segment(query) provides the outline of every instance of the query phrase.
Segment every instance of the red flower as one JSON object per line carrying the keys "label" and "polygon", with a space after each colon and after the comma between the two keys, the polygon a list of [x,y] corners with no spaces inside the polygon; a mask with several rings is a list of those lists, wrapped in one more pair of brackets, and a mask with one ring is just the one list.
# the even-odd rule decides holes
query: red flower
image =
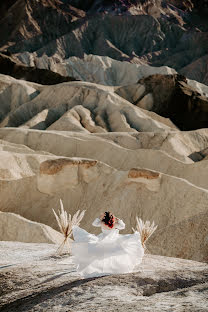
{"label": "red flower", "polygon": [[104,224],[111,228],[113,228],[113,227],[115,223],[115,218],[113,214],[111,214],[108,210],[107,213],[106,211],[102,220],[103,223],[104,221]]}
{"label": "red flower", "polygon": [[108,222],[108,224],[107,225],[111,228],[113,228],[115,222],[115,218],[113,215]]}

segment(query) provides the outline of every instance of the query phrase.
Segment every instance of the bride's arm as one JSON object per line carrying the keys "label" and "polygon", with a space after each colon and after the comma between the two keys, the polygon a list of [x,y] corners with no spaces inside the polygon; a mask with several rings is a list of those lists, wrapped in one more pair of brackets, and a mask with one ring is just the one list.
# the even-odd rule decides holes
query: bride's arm
{"label": "bride's arm", "polygon": [[125,229],[125,223],[121,220],[117,218],[115,225],[116,228],[120,230]]}
{"label": "bride's arm", "polygon": [[98,218],[97,218],[93,221],[92,225],[96,227],[100,227],[101,225],[101,220]]}

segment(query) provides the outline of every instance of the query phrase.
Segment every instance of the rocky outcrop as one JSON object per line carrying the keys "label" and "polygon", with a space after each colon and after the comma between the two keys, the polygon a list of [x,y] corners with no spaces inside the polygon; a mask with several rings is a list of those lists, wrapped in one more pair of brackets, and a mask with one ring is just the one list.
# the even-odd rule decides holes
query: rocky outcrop
{"label": "rocky outcrop", "polygon": [[[39,161],[47,160],[45,154],[50,153],[51,156],[56,155],[67,157],[82,157],[101,161],[118,170],[128,170],[135,167],[147,168],[179,177],[187,180],[194,184],[207,189],[206,161],[195,163],[189,157],[194,151],[203,149],[208,143],[208,137],[206,128],[200,131],[168,133],[122,133],[88,134],[53,131],[40,131],[34,130],[5,128],[0,130],[0,137],[3,141],[1,147],[5,151],[14,151],[21,150],[31,154],[42,155]],[[40,162],[31,162],[33,170],[37,173],[39,169]],[[28,151],[24,145],[29,147]]]}
{"label": "rocky outcrop", "polygon": [[[45,87],[40,90],[39,86],[33,85],[33,90],[28,97],[15,96],[23,90],[28,89],[27,83],[22,83],[17,81],[13,82],[0,94],[0,99],[2,102],[0,126],[14,127],[21,126],[42,129],[45,122],[45,129],[54,130],[73,130],[77,131],[84,130],[91,133],[104,132],[108,131],[112,132],[139,131],[161,131],[171,128],[165,124],[168,122],[163,123],[162,119],[155,116],[150,116],[140,109],[125,100],[114,93],[112,88],[107,87],[90,83],[79,82],[75,82],[60,84]],[[69,120],[64,120],[65,117]]]}
{"label": "rocky outcrop", "polygon": [[0,241],[15,241],[29,243],[42,243],[61,244],[63,240],[62,234],[56,231],[52,228],[44,224],[33,222],[24,218],[19,215],[12,213],[0,212]]}
{"label": "rocky outcrop", "polygon": [[9,75],[17,79],[21,79],[30,81],[31,82],[39,83],[45,85],[51,85],[69,81],[73,81],[77,80],[71,77],[66,77],[62,76],[59,74],[54,72],[47,69],[40,69],[33,67],[29,67],[24,65],[17,61],[18,62],[15,61],[11,58],[2,54],[0,54],[0,73],[2,74]]}
{"label": "rocky outcrop", "polygon": [[8,242],[0,242],[0,252],[5,255],[3,261],[1,261],[0,290],[1,294],[0,301],[0,308],[2,312],[13,311],[19,312],[25,310],[29,311],[58,310],[61,312],[68,311],[93,311],[99,309],[100,312],[109,311],[115,311],[115,308],[122,312],[129,310],[136,311],[152,311],[153,306],[155,312],[166,312],[170,310],[170,306],[174,311],[181,311],[181,306],[185,310],[193,310],[207,311],[207,278],[208,268],[207,264],[179,259],[158,256],[146,255],[134,274],[114,275],[91,279],[81,279],[77,274],[70,257],[66,254],[61,257],[56,255],[56,246],[44,244],[28,244]]}
{"label": "rocky outcrop", "polygon": [[4,50],[9,46],[15,44],[21,49],[25,49],[31,52],[35,46],[38,48],[52,40],[62,35],[71,29],[71,23],[80,18],[86,16],[84,12],[67,4],[64,5],[62,1],[54,0],[49,1],[41,0],[37,2],[36,0],[28,1],[21,0],[17,1],[7,1],[3,0],[1,3],[2,15],[2,19],[0,20],[1,30],[0,39],[2,50]]}
{"label": "rocky outcrop", "polygon": [[[43,130],[73,131],[91,133],[120,132],[134,132],[161,131],[179,128],[182,130],[189,130],[201,128],[205,128],[208,123],[208,97],[202,94],[202,90],[206,91],[206,87],[197,86],[197,83],[187,81],[185,77],[178,75],[168,75],[168,68],[163,67],[158,69],[146,66],[142,66],[135,67],[131,64],[133,71],[128,73],[130,81],[131,74],[135,77],[147,76],[134,84],[122,86],[105,86],[92,83],[80,82],[74,82],[49,86],[38,85],[19,80],[12,80],[7,76],[9,83],[5,85],[5,79],[4,75],[0,75],[0,80],[4,85],[0,94],[1,107],[0,112],[0,126],[15,127],[20,127]],[[119,64],[115,64],[114,70],[122,77],[128,67],[124,68],[124,72],[119,71]],[[161,72],[162,74],[147,75],[155,72]],[[111,76],[113,71],[111,67]]]}
{"label": "rocky outcrop", "polygon": [[[110,86],[120,86],[124,87],[133,86],[138,83],[139,79],[145,78],[149,76],[158,74],[161,75],[174,75],[178,73],[172,68],[166,66],[156,67],[149,66],[145,64],[133,64],[126,62],[117,61],[108,57],[104,56],[90,55],[86,55],[83,59],[76,57],[71,57],[63,62],[57,65],[55,69],[57,71],[61,73],[59,74],[72,76],[79,80],[84,81]],[[203,95],[208,95],[208,86],[193,80],[186,79],[187,83],[194,88]],[[45,56],[42,60],[42,63],[45,59]],[[40,59],[40,67],[41,65],[41,57]]]}
{"label": "rocky outcrop", "polygon": [[[208,125],[208,98],[202,95],[194,88],[187,84],[187,81],[185,77],[178,75],[171,75],[167,76],[161,75],[154,75],[143,79],[139,81],[140,85],[144,86],[145,91],[142,99],[136,101],[136,105],[155,112],[158,114],[167,118],[171,118],[172,122],[178,126],[182,130],[191,130],[201,128],[206,128]],[[151,106],[150,103],[150,99],[146,97],[152,95]]]}
{"label": "rocky outcrop", "polygon": [[[83,81],[92,82],[98,84],[106,85],[111,86],[123,86],[132,85],[136,83],[141,79],[148,76],[156,74],[168,75],[173,74],[177,74],[175,70],[166,66],[156,67],[149,66],[145,64],[132,64],[128,62],[117,61],[106,56],[88,55],[82,59],[77,57],[71,57],[56,66],[56,70],[61,74],[71,76]],[[40,66],[41,64],[41,57],[40,59]]]}
{"label": "rocky outcrop", "polygon": [[193,79],[201,82],[207,85],[208,79],[208,73],[207,75],[208,69],[208,55],[206,55],[201,57],[195,61],[181,69],[180,72],[183,75],[185,75],[191,79]]}
{"label": "rocky outcrop", "polygon": [[[208,262],[208,253],[207,228],[208,216],[207,211],[206,213],[202,213],[186,219],[178,223],[173,224],[170,226],[158,230],[151,238],[148,245],[148,249],[155,254],[172,256],[182,258],[196,259],[199,261]],[[201,242],[199,244],[195,244],[196,240]]]}

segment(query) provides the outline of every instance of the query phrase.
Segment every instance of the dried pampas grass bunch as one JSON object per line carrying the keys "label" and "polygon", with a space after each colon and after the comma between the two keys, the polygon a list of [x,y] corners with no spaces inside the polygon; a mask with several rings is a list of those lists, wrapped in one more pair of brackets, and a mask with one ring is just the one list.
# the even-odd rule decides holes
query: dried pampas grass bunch
{"label": "dried pampas grass bunch", "polygon": [[59,247],[57,251],[60,254],[66,244],[68,245],[70,252],[70,247],[69,240],[68,240],[72,234],[72,227],[75,225],[79,226],[80,223],[84,216],[85,212],[85,210],[83,210],[80,214],[80,210],[79,210],[75,213],[73,217],[71,217],[71,214],[66,215],[68,214],[67,213],[64,209],[63,204],[61,198],[60,201],[61,209],[59,212],[59,217],[54,210],[55,209],[52,209],[58,224],[60,230],[64,237],[64,239],[62,243]]}
{"label": "dried pampas grass bunch", "polygon": [[143,222],[141,219],[136,216],[136,230],[133,228],[132,228],[134,232],[137,231],[140,233],[142,246],[145,248],[143,249],[147,249],[145,245],[147,241],[157,228],[158,227],[157,225],[155,226],[154,220],[151,225],[150,221]]}

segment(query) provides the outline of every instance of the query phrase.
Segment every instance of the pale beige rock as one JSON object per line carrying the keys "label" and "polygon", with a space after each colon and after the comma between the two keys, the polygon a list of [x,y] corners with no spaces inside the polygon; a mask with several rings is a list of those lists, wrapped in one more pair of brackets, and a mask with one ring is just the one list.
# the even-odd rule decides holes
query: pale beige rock
{"label": "pale beige rock", "polygon": [[62,156],[88,158],[101,161],[116,169],[123,170],[128,170],[134,167],[147,168],[185,179],[198,186],[203,188],[207,188],[207,174],[206,169],[208,165],[207,159],[202,162],[194,163],[188,156],[194,151],[204,149],[208,143],[208,134],[206,129],[202,129],[197,131],[187,132],[153,133],[113,133],[90,135],[86,134],[54,131],[50,132],[39,131],[35,130],[2,128],[0,131],[0,139],[12,142],[26,145],[32,149],[37,150],[42,150]]}
{"label": "pale beige rock", "polygon": [[208,231],[207,227],[208,221],[208,212],[204,212],[206,213],[197,214],[191,218],[187,218],[182,221],[163,228],[156,231],[148,242],[147,247],[152,253],[167,256],[182,258],[187,258],[204,262],[208,262]]}
{"label": "pale beige rock", "polygon": [[134,182],[142,183],[146,186],[148,190],[156,192],[156,191],[159,192],[160,190],[161,178],[161,174],[157,172],[154,172],[149,170],[137,168],[133,168],[129,170],[128,175],[129,181],[136,183]]}
{"label": "pale beige rock", "polygon": [[[47,120],[49,129],[57,130],[57,122],[59,123],[58,129],[60,130],[62,121],[57,121],[65,112],[72,110],[77,112],[80,117],[80,123],[88,132],[106,132],[106,128],[110,131],[121,131],[119,126],[120,118],[118,117],[112,117],[113,114],[117,116],[123,115],[126,120],[127,126],[122,129],[123,132],[129,127],[139,131],[163,131],[171,128],[164,123],[163,124],[163,119],[153,118],[157,115],[150,115],[143,110],[127,101],[116,94],[112,88],[85,82],[72,82],[68,83],[64,83],[53,86],[45,86],[38,96],[17,108],[17,109],[10,110],[7,101],[3,101],[3,105],[8,109],[8,116],[4,114],[5,119],[2,124],[4,126],[12,126],[12,127],[28,125],[31,127],[36,128],[34,122],[37,121],[37,129],[40,122],[43,123]],[[71,130],[69,125],[66,129],[67,120],[63,120],[64,124],[62,130]],[[95,123],[98,119],[102,120],[106,125],[103,129],[101,123],[97,124]],[[48,114],[53,112],[54,118],[47,118],[47,110],[49,110]],[[115,127],[115,122],[111,127],[111,118],[118,119]],[[10,92],[7,87],[4,92]],[[56,125],[53,127],[55,121]],[[44,113],[46,118],[44,119]]]}
{"label": "pale beige rock", "polygon": [[[43,162],[40,166],[40,173],[38,176],[38,187],[39,191],[47,194],[51,194],[63,191],[63,185],[65,185],[64,189],[72,189],[76,187],[80,182],[81,179],[84,184],[84,182],[88,183],[97,178],[98,178],[99,174],[97,167],[91,168],[97,165],[97,161],[80,159],[68,159],[62,158],[60,159],[50,160]],[[83,172],[81,171],[85,169],[89,174],[89,175]],[[53,189],[56,184],[56,190]],[[90,168],[90,171],[86,170]]]}
{"label": "pale beige rock", "polygon": [[5,127],[8,122],[9,118],[9,114],[10,112],[15,110],[16,109],[24,103],[30,101],[37,96],[43,88],[44,87],[40,85],[35,83],[27,82],[23,80],[18,80],[13,78],[9,76],[0,74],[0,100],[1,104],[0,113],[0,127]]}
{"label": "pale beige rock", "polygon": [[[161,230],[177,223],[182,222],[200,213],[206,213],[208,200],[208,190],[199,187],[183,179],[162,173],[160,170],[155,171],[144,169],[144,165],[148,162],[149,166],[162,167],[164,171],[172,171],[174,175],[179,173],[200,183],[206,183],[207,177],[205,167],[206,161],[190,164],[186,164],[179,161],[161,151],[149,149],[127,149],[113,142],[117,137],[111,134],[109,138],[104,140],[105,134],[97,134],[86,139],[86,135],[64,132],[52,132],[22,129],[1,129],[0,134],[4,133],[4,139],[9,141],[1,141],[2,153],[0,189],[1,205],[1,210],[15,212],[29,219],[57,227],[56,222],[52,213],[52,208],[57,209],[59,205],[59,199],[62,198],[66,210],[72,214],[79,209],[87,209],[86,217],[83,221],[83,227],[89,231],[92,231],[91,223],[97,215],[106,210],[111,210],[126,222],[126,232],[129,232],[134,225],[136,214],[145,220],[150,219],[155,221]],[[35,152],[22,144],[26,144],[39,150],[43,148],[48,151],[69,155],[72,151],[82,155],[82,158],[65,158],[45,153]],[[191,253],[192,248],[184,257],[195,257],[194,259],[202,260],[199,255]],[[98,158],[113,163],[113,167],[97,161]],[[196,234],[195,249],[201,242],[201,237]],[[97,159],[83,159],[84,154],[90,155]],[[8,143],[11,139],[21,144],[17,150],[18,144]],[[177,252],[182,248],[179,243]],[[70,137],[69,145],[65,144]],[[74,140],[76,145],[71,144]],[[138,168],[139,163],[143,165]],[[127,140],[124,144],[129,144]]]}
{"label": "pale beige rock", "polygon": [[6,181],[13,180],[17,180],[23,178],[29,177],[30,176],[34,176],[39,170],[40,163],[47,159],[52,158],[49,153],[41,152],[37,153],[32,150],[20,145],[10,145],[0,144],[0,155],[1,159],[0,166],[0,180],[4,180]]}
{"label": "pale beige rock", "polygon": [[31,94],[35,93],[36,91],[35,89],[30,87],[27,85],[22,85],[15,82],[11,84],[0,93],[0,100],[1,104],[0,115],[0,121],[7,116],[10,112],[11,111],[15,110],[24,103],[25,103],[31,100]]}
{"label": "pale beige rock", "polygon": [[12,213],[4,212],[0,212],[0,241],[16,241],[28,243],[44,243],[57,244],[61,244],[63,240],[63,235],[47,225],[31,221],[22,217],[19,215]]}
{"label": "pale beige rock", "polygon": [[84,126],[82,127],[88,131],[88,132],[92,133],[107,132],[102,127],[98,126],[96,126],[94,121],[92,119],[91,113],[89,109],[87,109],[80,105],[77,105],[74,109],[74,110],[80,117],[80,123]]}
{"label": "pale beige rock", "polygon": [[87,81],[107,85],[119,86],[123,86],[136,83],[140,79],[144,77],[158,73],[165,74],[171,74],[176,73],[176,71],[166,66],[158,67],[153,67],[146,65],[136,64],[132,64],[128,62],[122,62],[111,59],[110,57],[93,55],[86,55],[83,60],[77,57],[71,57],[61,64],[57,65],[57,71],[64,74],[65,70],[69,76],[74,77],[80,80]]}
{"label": "pale beige rock", "polygon": [[[101,163],[97,163],[89,160],[77,160],[58,159],[47,161],[41,164],[40,171],[37,181],[37,186],[40,192],[53,196],[63,193],[67,198],[71,198],[70,208],[74,211],[76,206],[77,194],[82,194],[84,190],[85,196],[80,197],[80,205],[87,207],[87,210],[92,216],[96,209],[98,214],[104,210],[107,202],[111,201],[111,209],[122,218],[126,221],[127,231],[130,230],[136,214],[145,219],[149,216],[162,227],[175,223],[194,215],[200,211],[206,211],[206,202],[208,199],[208,191],[197,187],[189,183],[185,180],[159,173],[137,168],[133,168],[129,171],[118,171]],[[49,165],[53,167],[51,175],[48,171],[44,172],[41,168]],[[190,198],[188,202],[183,199],[185,194]],[[139,198],[139,203],[135,204],[137,198]],[[160,209],[156,210],[159,202]],[[89,231],[91,221],[87,228]],[[196,204],[200,198],[200,204]],[[131,211],[131,217],[127,216]],[[125,210],[128,205],[128,212]],[[82,171],[78,170],[81,166]],[[85,171],[85,176],[82,175]]]}
{"label": "pale beige rock", "polygon": [[[194,221],[198,213],[207,214],[208,191],[190,183],[186,180],[147,169],[135,167],[127,168],[133,159],[129,149],[127,154],[128,162],[118,165],[127,169],[119,170],[100,162],[96,160],[79,158],[66,158],[38,153],[23,145],[1,141],[2,152],[0,189],[1,203],[1,210],[14,212],[28,218],[57,228],[56,222],[52,213],[52,208],[57,209],[59,205],[59,199],[62,198],[66,210],[72,214],[79,209],[87,209],[86,217],[83,221],[83,227],[89,231],[93,231],[91,224],[95,216],[106,210],[111,210],[126,222],[126,232],[130,231],[135,222],[136,215],[145,220],[150,219],[155,221],[159,226],[157,240],[165,243],[160,247],[156,241],[159,253],[174,256],[186,257],[192,259],[203,260],[204,253],[200,251],[207,232],[206,228],[200,234],[200,226],[194,228],[192,235],[195,239],[190,239],[190,245],[186,244],[188,249],[182,254],[184,240],[180,242],[176,234],[179,221],[182,225],[183,235],[187,235],[187,239],[190,237],[186,219],[191,217]],[[206,160],[193,164],[185,164],[179,169],[190,178],[192,173],[193,178],[206,182],[207,177],[205,168]],[[149,159],[149,165],[159,155],[166,155],[161,152],[147,149],[143,151],[143,163]],[[115,149],[114,159],[109,158],[109,151],[105,156],[106,160],[117,161],[119,156],[124,161],[122,151],[126,149],[120,147]],[[47,136],[47,132],[41,132],[30,130],[27,139],[31,138],[35,143],[33,134],[41,134],[42,139],[46,134],[45,144],[52,141]],[[95,154],[96,158],[98,145],[92,139],[87,143],[90,147],[90,152]],[[158,161],[154,162],[155,166],[165,165],[165,158],[158,157]],[[167,156],[170,162],[166,169],[170,170],[174,159]],[[141,150],[135,150],[141,164]],[[18,129],[22,133],[29,131],[24,129]],[[173,246],[171,239],[178,243]],[[64,146],[63,142],[59,142],[62,134],[57,141]],[[175,164],[183,164],[175,160]],[[196,171],[201,173],[200,179]],[[55,132],[49,134],[55,137]],[[111,142],[111,147],[117,146]],[[169,236],[166,232],[173,233]],[[40,143],[40,137],[36,142]],[[66,133],[62,132],[65,138]],[[96,134],[95,139],[99,138]],[[35,146],[39,149],[40,145]],[[165,251],[162,247],[166,246]],[[9,128],[7,132],[11,133]],[[176,173],[176,167],[173,168]]]}
{"label": "pale beige rock", "polygon": [[19,79],[16,79],[8,75],[0,74],[0,90],[1,92],[13,84],[21,86],[24,88],[26,88],[26,90],[28,94],[32,94],[33,93],[33,89],[40,91],[44,88],[44,86],[39,84],[23,80]]}
{"label": "pale beige rock", "polygon": [[64,115],[46,129],[49,130],[68,131],[75,131],[89,133],[89,131],[82,126],[80,122],[80,117],[79,115],[74,108],[65,113]]}
{"label": "pale beige rock", "polygon": [[109,115],[108,120],[109,121],[111,126],[111,130],[117,132],[137,132],[136,129],[132,128],[127,121],[127,120],[126,116],[122,113],[118,111],[114,111],[115,112],[111,112],[113,113]]}
{"label": "pale beige rock", "polygon": [[[7,141],[1,140],[0,141],[0,151],[10,152],[30,154],[35,153],[37,153],[28,147],[24,145],[12,143]],[[44,153],[48,154],[47,152]]]}
{"label": "pale beige rock", "polygon": [[[73,214],[79,209],[86,209],[87,211],[83,225],[87,230],[91,230],[91,224],[96,215],[98,215],[105,210],[110,210],[126,221],[126,230],[128,233],[134,225],[136,214],[145,219],[153,218],[160,227],[164,227],[179,222],[200,212],[206,212],[208,199],[208,191],[190,183],[188,181],[158,172],[133,167],[126,171],[118,170],[103,163],[87,159],[69,158],[58,158],[57,156],[45,155],[41,156],[39,155],[34,167],[31,167],[30,171],[24,171],[24,177],[20,169],[20,176],[8,177],[2,177],[0,184],[1,210],[18,213],[23,216],[52,226],[57,226],[52,213],[52,208],[59,206],[59,199],[62,197],[66,210]],[[26,166],[27,162],[27,158],[23,158]],[[41,171],[37,174],[39,165]],[[40,159],[44,161],[40,166]],[[31,161],[27,165],[31,166]]]}

